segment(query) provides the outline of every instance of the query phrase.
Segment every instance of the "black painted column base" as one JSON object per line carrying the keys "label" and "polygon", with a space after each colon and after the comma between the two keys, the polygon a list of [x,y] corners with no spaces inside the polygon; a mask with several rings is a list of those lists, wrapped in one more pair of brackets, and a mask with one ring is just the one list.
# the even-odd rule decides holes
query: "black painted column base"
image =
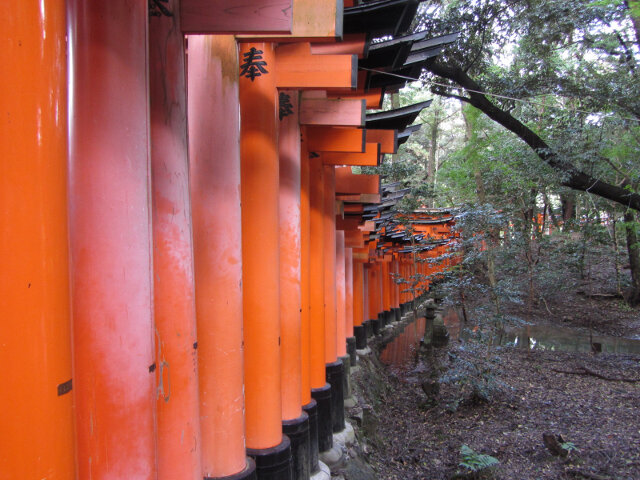
{"label": "black painted column base", "polygon": [[310,402],[302,407],[303,411],[308,415],[309,424],[310,450],[310,472],[313,473],[319,471],[319,459],[318,436],[318,406],[316,400],[312,399]]}
{"label": "black painted column base", "polygon": [[331,386],[331,405],[332,427],[332,432],[335,433],[342,431],[345,427],[344,412],[344,397],[343,382],[344,370],[342,361],[338,359],[334,362],[326,364],[326,375],[327,381]]}
{"label": "black painted column base", "polygon": [[356,349],[361,350],[367,348],[367,336],[366,325],[362,324],[364,325],[354,326],[354,330],[355,340]]}
{"label": "black painted column base", "polygon": [[393,311],[392,309],[395,319],[396,323],[397,322],[401,321],[401,309],[399,308],[393,308]]}
{"label": "black painted column base", "polygon": [[318,413],[317,417],[318,433],[318,448],[319,452],[323,452],[329,450],[333,447],[332,410],[331,385],[327,383],[324,387],[317,389],[312,389],[312,397],[317,403],[317,409]]}
{"label": "black painted column base", "polygon": [[343,367],[342,383],[343,387],[343,398],[346,399],[351,396],[350,380],[351,366],[351,359],[349,355],[339,357],[339,359],[342,363]]}
{"label": "black painted column base", "polygon": [[212,477],[204,476],[202,480],[257,480],[256,471],[256,466],[254,460],[248,456],[247,460],[247,464],[244,470],[235,474],[229,476],[221,477]]}
{"label": "black painted column base", "polygon": [[377,319],[371,320],[373,335],[377,335],[380,334],[381,328],[381,323],[380,315]]}
{"label": "black painted column base", "polygon": [[349,337],[346,339],[347,345],[347,352],[349,356],[350,360],[350,364],[352,367],[356,366],[357,362],[356,343],[356,338],[354,335],[353,337]]}
{"label": "black painted column base", "polygon": [[370,338],[374,336],[373,329],[373,325],[372,320],[367,320],[363,322],[363,324],[366,329],[367,338]]}
{"label": "black painted column base", "polygon": [[292,420],[285,420],[282,422],[283,428],[283,433],[290,439],[293,464],[294,480],[309,480],[310,476],[310,442],[309,419],[308,415],[303,412],[301,416]]}
{"label": "black painted column base", "polygon": [[264,449],[255,449],[247,448],[247,454],[254,459],[256,466],[256,476],[257,480],[293,480],[293,466],[290,439],[284,434],[282,441],[278,446]]}

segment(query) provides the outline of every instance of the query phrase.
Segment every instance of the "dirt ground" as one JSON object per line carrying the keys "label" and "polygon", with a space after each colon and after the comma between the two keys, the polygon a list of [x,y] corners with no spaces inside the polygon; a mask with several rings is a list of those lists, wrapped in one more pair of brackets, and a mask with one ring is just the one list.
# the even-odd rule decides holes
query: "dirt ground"
{"label": "dirt ground", "polygon": [[[430,356],[422,352],[405,368],[387,368],[372,355],[352,378],[360,406],[347,413],[358,423],[359,453],[375,473],[342,472],[347,480],[370,478],[387,479],[429,479],[484,478],[530,480],[547,479],[640,480],[640,355],[525,350],[507,347],[488,347],[454,340]],[[640,311],[627,309],[617,300],[575,298],[576,303],[565,300],[562,305],[545,305],[534,313],[538,320],[583,330],[589,326],[598,333],[639,338],[640,330]],[[481,454],[491,455],[499,461],[498,466],[476,477],[460,465],[462,444]],[[570,451],[566,457],[554,456],[543,443],[543,434],[559,435]],[[438,383],[439,392],[430,388]]]}

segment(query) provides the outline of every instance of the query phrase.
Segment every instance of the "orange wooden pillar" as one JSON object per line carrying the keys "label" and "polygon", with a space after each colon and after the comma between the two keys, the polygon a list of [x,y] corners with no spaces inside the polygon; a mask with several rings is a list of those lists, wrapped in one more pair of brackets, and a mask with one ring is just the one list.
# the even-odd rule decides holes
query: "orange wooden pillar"
{"label": "orange wooden pillar", "polygon": [[185,73],[184,37],[180,32],[179,15],[149,18],[149,59],[151,158],[153,203],[154,285],[154,310],[157,338],[157,422],[158,480],[181,478],[194,480],[202,478],[197,365],[195,299],[191,210],[189,183],[186,82]]}
{"label": "orange wooden pillar", "polygon": [[345,326],[345,332],[347,344],[347,352],[350,356],[351,366],[356,366],[356,340],[354,334],[354,277],[353,252],[352,248],[345,248]]}
{"label": "orange wooden pillar", "polygon": [[240,129],[242,222],[242,255],[245,359],[246,437],[249,454],[256,459],[258,478],[266,478],[265,469],[270,469],[269,478],[291,479],[291,452],[289,439],[282,434],[281,405],[279,249],[279,162],[278,157],[276,67],[274,45],[270,43],[242,43],[240,47],[240,68],[239,91],[241,124]]}
{"label": "orange wooden pillar", "polygon": [[324,234],[324,221],[325,209],[324,190],[325,184],[322,160],[310,154],[309,164],[310,228],[310,261],[309,270],[310,310],[310,379],[312,390],[312,397],[316,400],[318,408],[318,447],[320,452],[328,451],[333,446],[332,429],[331,396],[331,387],[327,382],[326,376],[325,329],[325,282],[324,277],[325,273],[324,252],[325,243]]}
{"label": "orange wooden pillar", "polygon": [[376,262],[371,262],[368,273],[369,307],[369,317],[368,321],[370,326],[368,331],[369,335],[374,335],[379,333],[379,329],[378,314],[380,313],[379,306],[380,287],[379,272],[379,264]]}
{"label": "orange wooden pillar", "polygon": [[301,184],[300,207],[301,231],[301,360],[301,398],[303,409],[309,418],[310,448],[310,468],[311,472],[319,471],[318,422],[318,404],[312,397],[312,391],[311,370],[312,366],[311,357],[312,340],[311,336],[310,285],[310,264],[311,260],[310,253],[311,242],[310,177],[310,168],[309,153],[306,138],[306,129],[302,128],[301,139]]}
{"label": "orange wooden pillar", "polygon": [[345,427],[344,420],[344,391],[343,387],[344,375],[344,365],[338,357],[337,335],[338,337],[337,316],[336,285],[336,226],[335,217],[336,213],[335,204],[335,167],[331,165],[324,165],[324,218],[323,223],[324,249],[325,331],[325,355],[327,382],[331,385],[332,419],[332,428],[334,433],[342,431]]}
{"label": "orange wooden pillar", "polygon": [[382,295],[382,312],[383,326],[390,322],[391,306],[391,302],[390,271],[389,267],[391,263],[385,259],[380,263],[381,273]]}
{"label": "orange wooden pillar", "polygon": [[337,349],[337,354],[344,364],[344,359],[347,355],[346,340],[347,336],[346,313],[346,287],[345,242],[343,230],[336,230],[336,315],[337,333],[336,337]]}
{"label": "orange wooden pillar", "polygon": [[203,475],[207,478],[227,477],[250,478],[256,472],[252,460],[247,461],[245,450],[243,333],[240,168],[238,93],[237,45],[233,36],[189,36],[188,87],[190,182],[193,213],[193,230],[198,340],[198,359],[202,464]]}
{"label": "orange wooden pillar", "polygon": [[3,2],[0,8],[0,31],[4,42],[0,55],[3,66],[3,88],[0,94],[0,146],[3,155],[0,165],[0,254],[2,261],[0,280],[0,310],[3,316],[0,331],[0,362],[3,366],[0,404],[0,477],[8,479],[75,478],[72,397],[72,386],[71,343],[71,314],[69,300],[69,268],[67,202],[67,84],[65,2],[60,0],[46,0],[39,2]]}
{"label": "orange wooden pillar", "polygon": [[397,282],[400,276],[399,263],[399,255],[396,253],[394,256],[392,263],[392,271],[394,278],[392,281],[393,303],[394,321],[401,321],[401,313],[400,286]]}
{"label": "orange wooden pillar", "polygon": [[365,275],[364,262],[359,259],[353,259],[353,298],[354,334],[356,341],[356,349],[366,349],[367,343],[366,326],[363,324],[365,320]]}
{"label": "orange wooden pillar", "polygon": [[310,431],[308,414],[302,410],[302,331],[301,264],[301,136],[298,111],[299,103],[299,92],[291,90],[279,92],[279,234],[280,260],[280,300],[281,378],[287,380],[281,382],[283,432],[290,438],[295,479],[308,479],[311,473],[310,456]]}
{"label": "orange wooden pillar", "polygon": [[147,69],[147,4],[134,0],[115,2],[93,2],[70,0],[68,4],[68,30],[71,84],[70,91],[70,228],[73,327],[74,335],[74,384],[77,438],[78,478],[156,479],[156,418],[154,327],[152,312],[152,271],[149,140]]}

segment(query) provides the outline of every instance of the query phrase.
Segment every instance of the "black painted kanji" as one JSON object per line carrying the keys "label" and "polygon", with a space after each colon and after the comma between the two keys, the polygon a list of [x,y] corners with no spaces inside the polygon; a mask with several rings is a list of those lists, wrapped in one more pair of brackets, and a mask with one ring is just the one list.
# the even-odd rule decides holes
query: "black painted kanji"
{"label": "black painted kanji", "polygon": [[160,16],[164,15],[169,17],[173,17],[173,13],[166,7],[168,6],[162,5],[169,3],[169,0],[148,0],[149,16]]}
{"label": "black painted kanji", "polygon": [[281,120],[287,116],[293,114],[293,106],[290,100],[290,95],[280,91],[279,96],[279,119]]}
{"label": "black painted kanji", "polygon": [[244,62],[240,66],[241,70],[239,75],[248,78],[253,82],[256,77],[269,73],[265,67],[268,63],[262,59],[263,51],[252,47],[249,51],[243,54]]}

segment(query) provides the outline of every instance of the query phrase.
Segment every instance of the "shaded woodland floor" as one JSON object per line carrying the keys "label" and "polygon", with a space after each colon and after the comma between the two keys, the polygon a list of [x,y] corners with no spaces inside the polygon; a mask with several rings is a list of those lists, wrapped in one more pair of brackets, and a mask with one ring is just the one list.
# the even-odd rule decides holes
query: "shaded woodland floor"
{"label": "shaded woodland floor", "polygon": [[[530,480],[549,479],[639,480],[640,474],[640,354],[573,353],[486,346],[453,340],[448,346],[431,354],[423,352],[404,368],[387,368],[373,356],[361,363],[361,368],[354,376],[355,391],[360,406],[348,413],[363,424],[359,431],[359,455],[367,461],[373,470],[342,472],[346,480],[373,479],[429,479],[484,478]],[[576,304],[566,299],[562,305],[549,305],[534,313],[546,317],[544,321],[570,326],[582,331],[589,326],[600,333],[638,337],[640,312],[626,309],[617,301],[575,298]],[[464,443],[478,453],[492,455],[501,462],[496,468],[475,477],[460,467],[460,448]],[[559,435],[576,448],[565,458],[553,455],[543,442],[543,434]],[[438,393],[422,388],[425,381],[439,386]]]}

